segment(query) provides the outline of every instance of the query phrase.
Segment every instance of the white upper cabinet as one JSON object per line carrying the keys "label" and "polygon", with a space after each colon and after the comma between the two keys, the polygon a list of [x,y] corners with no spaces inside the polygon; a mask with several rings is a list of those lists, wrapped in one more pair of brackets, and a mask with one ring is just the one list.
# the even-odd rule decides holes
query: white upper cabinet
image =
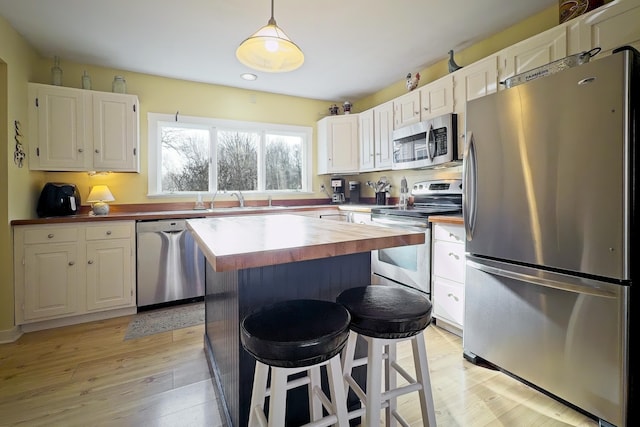
{"label": "white upper cabinet", "polygon": [[139,172],[139,109],[137,96],[133,95],[109,93],[31,83],[29,83],[29,118],[30,152],[29,165],[31,170],[72,171],[106,171]]}
{"label": "white upper cabinet", "polygon": [[366,171],[383,170],[391,168],[393,151],[392,136],[394,125],[393,120],[394,115],[393,102],[390,101],[360,113],[359,114],[360,159],[359,169],[361,172]]}
{"label": "white upper cabinet", "polygon": [[418,122],[421,120],[421,109],[420,105],[421,97],[420,91],[415,90],[393,100],[394,110],[394,130]]}
{"label": "white upper cabinet", "polygon": [[457,115],[457,136],[459,157],[463,158],[465,135],[465,121],[466,103],[471,100],[493,93],[497,92],[498,88],[498,59],[495,55],[483,59],[460,69],[453,73],[454,83],[454,111]]}
{"label": "white upper cabinet", "polygon": [[625,45],[630,45],[640,50],[640,0],[619,0],[596,9],[579,21],[579,41],[581,51],[586,51],[599,46],[602,50],[597,56],[599,57],[610,54],[612,50]]}
{"label": "white upper cabinet", "polygon": [[453,93],[454,83],[452,75],[448,75],[424,86],[419,89],[420,95],[421,120],[426,120],[430,118],[454,112],[454,97]]}
{"label": "white upper cabinet", "polygon": [[29,165],[31,169],[44,170],[84,170],[85,158],[91,154],[87,153],[86,140],[85,100],[83,91],[54,86],[34,84],[29,84],[29,130],[30,148]]}
{"label": "white upper cabinet", "polygon": [[358,125],[359,118],[357,114],[348,114],[350,115],[332,116],[326,117],[317,122],[318,152],[318,174],[342,173],[354,173],[358,172],[359,163],[358,152],[359,141],[358,136]]}
{"label": "white upper cabinet", "polygon": [[567,25],[562,25],[551,29],[504,49],[498,54],[499,62],[499,77],[501,81],[513,76],[533,69],[568,56],[567,39]]}

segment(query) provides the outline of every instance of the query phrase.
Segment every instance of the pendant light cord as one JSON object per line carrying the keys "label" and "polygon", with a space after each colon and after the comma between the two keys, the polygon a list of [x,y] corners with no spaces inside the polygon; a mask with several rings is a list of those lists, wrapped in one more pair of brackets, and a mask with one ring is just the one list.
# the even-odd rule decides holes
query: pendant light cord
{"label": "pendant light cord", "polygon": [[268,25],[272,25],[276,26],[276,22],[274,16],[274,0],[271,0],[271,17],[268,23]]}

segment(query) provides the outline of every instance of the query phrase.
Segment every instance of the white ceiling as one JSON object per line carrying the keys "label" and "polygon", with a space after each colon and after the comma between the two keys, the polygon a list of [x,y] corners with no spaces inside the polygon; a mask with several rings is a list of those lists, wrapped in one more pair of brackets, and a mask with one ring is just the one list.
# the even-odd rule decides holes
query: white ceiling
{"label": "white ceiling", "polygon": [[404,79],[408,72],[414,73],[446,57],[449,49],[458,50],[510,26],[552,5],[558,5],[557,0],[329,0],[318,1],[275,0],[274,15],[278,24],[305,53],[305,63],[297,71],[276,74],[257,72],[258,80],[251,82],[243,81],[239,75],[249,70],[235,59],[235,50],[244,39],[268,22],[271,12],[271,2],[266,0],[0,0],[0,14],[44,57],[58,56],[67,61],[188,80],[317,99],[338,101],[358,99]]}

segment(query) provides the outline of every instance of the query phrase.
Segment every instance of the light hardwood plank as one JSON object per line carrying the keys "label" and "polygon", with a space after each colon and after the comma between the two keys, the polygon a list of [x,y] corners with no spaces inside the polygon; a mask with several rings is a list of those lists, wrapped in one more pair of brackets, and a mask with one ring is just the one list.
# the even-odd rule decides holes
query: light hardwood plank
{"label": "light hardwood plank", "polygon": [[[19,426],[162,426],[223,427],[203,348],[203,325],[166,332],[124,342],[124,337],[131,315],[119,318],[25,334],[15,343],[0,345],[0,425]],[[426,342],[438,425],[442,427],[473,426],[570,426],[595,427],[596,422],[500,372],[471,364],[462,357],[461,338],[431,324],[426,330]],[[415,392],[399,399],[399,411],[413,427],[422,425]],[[399,345],[399,361],[409,372],[413,372],[409,342]]]}

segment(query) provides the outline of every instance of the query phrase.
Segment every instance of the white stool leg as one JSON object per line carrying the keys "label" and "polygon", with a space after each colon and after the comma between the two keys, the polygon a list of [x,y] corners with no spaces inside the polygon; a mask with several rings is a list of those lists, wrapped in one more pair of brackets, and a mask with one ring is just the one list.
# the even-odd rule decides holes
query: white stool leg
{"label": "white stool leg", "polygon": [[252,392],[251,402],[250,406],[248,427],[259,427],[260,425],[256,411],[261,411],[264,415],[264,405],[266,394],[269,366],[257,361],[256,362]]}
{"label": "white stool leg", "polygon": [[367,427],[379,427],[380,423],[380,416],[382,400],[381,391],[383,341],[379,339],[372,339],[368,338],[368,361],[367,372],[366,395],[366,407],[364,425]]}
{"label": "white stool leg", "polygon": [[319,366],[309,367],[308,373],[309,379],[308,389],[309,411],[311,420],[314,421],[320,420],[323,416],[323,409],[322,404],[315,394],[314,390],[316,387],[321,388],[321,379],[320,370]]}
{"label": "white stool leg", "polygon": [[423,425],[431,427],[436,427],[436,421],[432,390],[431,385],[426,350],[424,334],[421,332],[412,338],[412,342],[414,362],[416,371],[417,381],[421,383],[422,387],[419,392],[419,396],[423,421],[428,421]]}
{"label": "white stool leg", "polygon": [[349,427],[349,422],[347,408],[346,394],[343,386],[344,382],[343,378],[342,369],[339,356],[335,355],[326,366],[330,392],[331,394],[331,400],[333,404],[335,413],[338,419],[337,426],[340,427]]}
{"label": "white stool leg", "polygon": [[[343,375],[346,377],[352,375],[353,366],[355,351],[357,340],[358,334],[350,330],[347,343],[341,354]],[[349,385],[345,380],[344,382],[345,394],[348,394],[349,389]]]}
{"label": "white stool leg", "polygon": [[282,368],[272,367],[271,372],[271,383],[270,387],[271,391],[270,396],[268,426],[271,427],[279,427],[285,425],[286,409],[287,383],[288,373],[286,368]]}
{"label": "white stool leg", "polygon": [[[396,341],[388,341],[387,348],[387,357],[385,365],[385,390],[393,390],[397,388],[397,374],[394,368],[392,368],[393,364],[396,363],[397,356]],[[388,403],[385,413],[386,417],[386,427],[397,427],[397,420],[392,414],[396,412],[397,408],[397,398],[391,398]]]}

